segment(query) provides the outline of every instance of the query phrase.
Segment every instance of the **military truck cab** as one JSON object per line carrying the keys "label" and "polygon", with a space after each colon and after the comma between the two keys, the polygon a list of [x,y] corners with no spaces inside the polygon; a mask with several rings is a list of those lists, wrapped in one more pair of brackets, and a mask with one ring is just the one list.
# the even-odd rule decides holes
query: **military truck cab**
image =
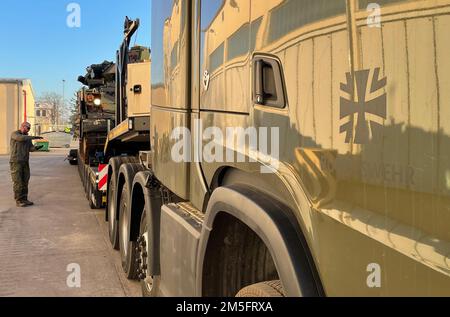
{"label": "military truck cab", "polygon": [[446,31],[450,25],[450,0],[380,1],[376,11],[369,9],[369,1],[237,0],[233,1],[155,0],[152,4],[152,46],[150,142],[145,150],[124,146],[110,162],[108,217],[112,245],[121,250],[123,267],[128,277],[141,279],[144,295],[161,296],[448,296],[450,287],[449,262],[450,240],[448,127],[450,69]]}

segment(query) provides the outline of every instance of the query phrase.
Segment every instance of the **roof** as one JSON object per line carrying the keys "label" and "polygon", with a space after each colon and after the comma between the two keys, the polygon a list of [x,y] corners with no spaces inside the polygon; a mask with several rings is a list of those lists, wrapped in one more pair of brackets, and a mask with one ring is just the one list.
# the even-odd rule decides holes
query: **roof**
{"label": "roof", "polygon": [[35,104],[35,108],[38,109],[45,109],[43,110],[48,109],[53,110],[54,108],[54,106],[50,104],[46,103],[42,103],[36,102]]}
{"label": "roof", "polygon": [[0,78],[0,84],[4,83],[5,84],[20,84],[23,86],[28,85],[30,88],[34,97],[34,91],[31,79],[23,78]]}
{"label": "roof", "polygon": [[31,86],[31,81],[30,79],[20,78],[0,78],[0,83],[15,83],[30,84]]}

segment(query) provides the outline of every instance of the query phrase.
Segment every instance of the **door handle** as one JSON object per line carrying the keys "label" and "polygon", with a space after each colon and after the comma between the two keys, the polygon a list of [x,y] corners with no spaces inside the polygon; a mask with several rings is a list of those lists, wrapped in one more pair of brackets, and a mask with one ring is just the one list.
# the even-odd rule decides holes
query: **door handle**
{"label": "door handle", "polygon": [[253,100],[255,104],[279,108],[284,108],[286,104],[284,77],[282,71],[281,63],[276,58],[263,55],[255,55],[253,59]]}
{"label": "door handle", "polygon": [[264,99],[263,76],[263,61],[261,60],[256,60],[255,65],[255,103],[260,105],[264,105]]}

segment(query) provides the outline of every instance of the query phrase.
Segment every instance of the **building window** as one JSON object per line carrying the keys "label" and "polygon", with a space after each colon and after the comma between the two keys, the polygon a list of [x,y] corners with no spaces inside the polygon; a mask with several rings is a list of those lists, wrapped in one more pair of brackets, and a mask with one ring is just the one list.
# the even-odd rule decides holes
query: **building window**
{"label": "building window", "polygon": [[360,0],[359,3],[359,9],[362,10],[366,10],[366,9],[371,3],[375,3],[381,6],[385,5],[389,5],[394,4],[399,2],[403,2],[406,0],[379,0],[375,1],[371,0]]}
{"label": "building window", "polygon": [[180,42],[176,41],[172,50],[171,55],[171,63],[170,61],[171,67],[172,72],[175,69],[179,62],[178,53],[178,49],[179,43]]}
{"label": "building window", "polygon": [[222,65],[224,61],[224,43],[222,43],[219,47],[214,50],[210,56],[210,72],[212,73]]}
{"label": "building window", "polygon": [[45,117],[47,116],[47,114],[46,110],[42,110],[42,116]]}
{"label": "building window", "polygon": [[[229,37],[228,41],[227,56],[227,62],[237,57],[246,55],[249,51],[252,52],[255,50],[257,34],[258,32],[263,18],[259,18],[251,23],[250,26],[248,23],[243,25],[242,27]],[[248,38],[250,35],[250,41]]]}
{"label": "building window", "polygon": [[277,7],[272,10],[271,15],[269,33],[269,44],[306,25],[346,13],[346,2],[342,0],[335,1],[323,0],[285,0]]}
{"label": "building window", "polygon": [[41,116],[41,110],[36,110],[36,116],[39,117]]}
{"label": "building window", "polygon": [[227,59],[228,61],[240,56],[248,54],[249,48],[249,24],[247,23],[234,33],[228,40],[228,46]]}
{"label": "building window", "polygon": [[262,17],[259,18],[251,23],[250,28],[250,52],[252,52],[255,50],[256,44],[257,35],[259,31],[261,25],[262,19]]}

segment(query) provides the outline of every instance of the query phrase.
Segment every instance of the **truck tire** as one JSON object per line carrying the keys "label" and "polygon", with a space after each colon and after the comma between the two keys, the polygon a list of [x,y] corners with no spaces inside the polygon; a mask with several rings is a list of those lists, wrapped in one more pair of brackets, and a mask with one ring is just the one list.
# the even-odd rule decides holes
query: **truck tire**
{"label": "truck tire", "polygon": [[89,189],[88,193],[89,193],[88,195],[89,207],[94,210],[95,209],[97,208],[92,199],[92,197],[94,194],[94,190],[92,185],[89,181],[89,186],[88,184]]}
{"label": "truck tire", "polygon": [[94,187],[91,183],[89,186],[89,198],[88,196],[89,204],[90,208],[94,210],[95,209],[100,209],[102,206],[102,193],[98,191],[97,192],[96,186]]}
{"label": "truck tire", "polygon": [[108,181],[108,206],[107,210],[108,216],[108,229],[110,241],[112,246],[114,250],[119,250],[119,241],[116,217],[116,206],[115,202],[116,194],[117,172],[113,171],[109,180]]}
{"label": "truck tire", "polygon": [[73,166],[78,165],[78,150],[74,149],[71,149],[67,158],[69,160],[69,164]]}
{"label": "truck tire", "polygon": [[88,197],[89,190],[91,183],[89,172],[88,169],[90,168],[87,166],[86,165],[84,171],[85,187],[86,197]]}
{"label": "truck tire", "polygon": [[237,297],[267,297],[265,298],[272,297],[284,297],[284,293],[282,285],[280,280],[276,280],[274,281],[268,281],[251,285],[240,290],[236,296]]}
{"label": "truck tire", "polygon": [[116,250],[119,250],[120,245],[119,242],[119,234],[117,212],[118,212],[117,208],[119,203],[118,198],[118,191],[117,193],[118,179],[119,171],[122,164],[132,163],[136,163],[138,160],[134,157],[122,156],[124,157],[116,157],[112,158],[109,162],[112,172],[108,179],[108,190],[106,216],[108,223],[109,236],[112,247]]}
{"label": "truck tire", "polygon": [[90,188],[91,186],[90,181],[87,175],[86,170],[85,168],[84,178],[85,188],[85,195],[87,200],[89,201]]}
{"label": "truck tire", "polygon": [[86,184],[87,186],[86,177],[86,167],[84,164],[81,171],[82,174],[83,186],[85,192],[86,198],[87,196],[87,188]]}
{"label": "truck tire", "polygon": [[127,210],[130,206],[129,198],[130,194],[129,184],[125,182],[122,192],[119,207],[119,236],[120,251],[121,257],[122,267],[128,279],[137,279],[137,264],[136,260],[137,250],[137,242],[133,241],[129,241],[130,220],[129,216],[129,212]]}

